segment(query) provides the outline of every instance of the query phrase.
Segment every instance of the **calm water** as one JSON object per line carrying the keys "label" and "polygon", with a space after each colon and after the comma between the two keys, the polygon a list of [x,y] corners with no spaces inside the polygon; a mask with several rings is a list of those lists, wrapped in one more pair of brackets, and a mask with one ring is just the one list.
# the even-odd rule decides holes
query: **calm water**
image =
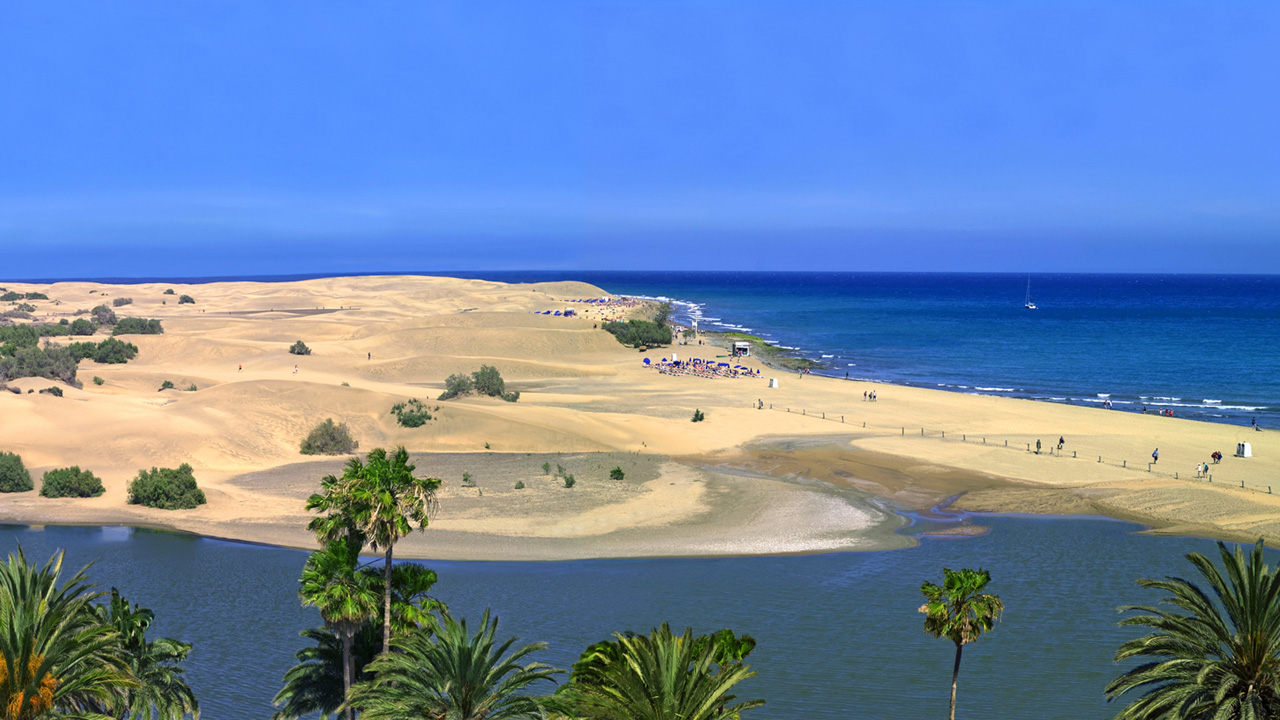
{"label": "calm water", "polygon": [[[1137,536],[1135,526],[1106,519],[984,518],[994,531],[970,540],[934,540],[909,550],[796,557],[522,563],[429,562],[439,573],[438,595],[459,615],[474,619],[488,606],[500,616],[502,633],[551,643],[541,660],[567,668],[583,648],[619,629],[645,630],[664,620],[703,631],[726,627],[752,634],[760,641],[752,659],[760,674],[738,694],[769,700],[759,717],[820,719],[937,717],[944,713],[954,647],[921,631],[919,583],[940,578],[942,567],[982,566],[994,574],[990,589],[1002,597],[1008,610],[997,631],[966,650],[959,699],[962,717],[1082,720],[1115,714],[1102,699],[1102,687],[1118,672],[1110,657],[1129,633],[1116,627],[1116,605],[1154,599],[1132,582],[1137,577],[1189,572],[1183,554],[1214,549],[1208,540]],[[189,671],[206,716],[212,720],[261,719],[271,712],[270,700],[301,641],[296,632],[319,621],[317,614],[298,605],[295,581],[306,556],[301,552],[121,528],[26,528],[0,526],[0,548],[11,552],[19,541],[30,555],[43,560],[57,547],[67,547],[69,565],[96,562],[90,576],[102,589],[118,586],[127,597],[157,610],[157,631],[195,643]]]}

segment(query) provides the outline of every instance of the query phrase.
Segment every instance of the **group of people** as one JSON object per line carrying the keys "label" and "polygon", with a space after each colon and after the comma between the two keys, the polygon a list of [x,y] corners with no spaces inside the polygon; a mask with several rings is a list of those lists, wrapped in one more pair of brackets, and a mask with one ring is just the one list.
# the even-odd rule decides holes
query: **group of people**
{"label": "group of people", "polygon": [[877,399],[877,395],[876,391],[873,390],[869,391],[864,391],[864,402],[866,401],[875,402]]}
{"label": "group of people", "polygon": [[743,377],[752,377],[757,378],[761,376],[761,371],[739,366],[728,366],[698,359],[686,361],[672,361],[668,362],[664,359],[662,363],[646,364],[646,367],[656,367],[660,373],[677,376],[690,375],[707,378],[728,377],[732,378]]}

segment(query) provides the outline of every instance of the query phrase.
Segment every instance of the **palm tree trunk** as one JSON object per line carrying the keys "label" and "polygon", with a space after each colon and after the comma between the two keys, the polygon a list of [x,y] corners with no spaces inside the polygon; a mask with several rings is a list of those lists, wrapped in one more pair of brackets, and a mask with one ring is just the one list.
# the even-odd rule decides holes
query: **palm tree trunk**
{"label": "palm tree trunk", "polygon": [[392,563],[393,545],[388,544],[385,555],[384,578],[384,612],[383,653],[389,652],[389,646],[391,634],[391,605]]}
{"label": "palm tree trunk", "polygon": [[[344,692],[343,698],[345,703],[350,695],[352,680],[352,661],[353,629],[354,623],[348,621],[343,624],[342,631],[343,654]],[[349,705],[346,709],[347,720],[354,720],[354,711]]]}
{"label": "palm tree trunk", "polygon": [[950,712],[949,716],[950,720],[955,720],[956,697],[958,677],[961,663],[961,659],[963,643],[956,643],[956,652],[950,698]]}

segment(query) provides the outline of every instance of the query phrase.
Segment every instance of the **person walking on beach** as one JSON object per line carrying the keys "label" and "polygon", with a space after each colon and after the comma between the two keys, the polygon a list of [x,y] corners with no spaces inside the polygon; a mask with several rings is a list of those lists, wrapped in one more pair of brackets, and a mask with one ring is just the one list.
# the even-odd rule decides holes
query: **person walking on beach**
{"label": "person walking on beach", "polygon": [[242,372],[242,364],[240,364],[239,363],[237,372]]}
{"label": "person walking on beach", "polygon": [[1157,462],[1158,462],[1159,453],[1158,448],[1154,449],[1152,455],[1153,460],[1153,464]]}
{"label": "person walking on beach", "polygon": [[1058,443],[1058,450],[1060,451],[1062,450],[1065,443],[1065,441],[1064,437],[1060,436]]}
{"label": "person walking on beach", "polygon": [[1040,454],[1041,450],[1041,440],[1037,438],[1036,445],[1036,454]]}

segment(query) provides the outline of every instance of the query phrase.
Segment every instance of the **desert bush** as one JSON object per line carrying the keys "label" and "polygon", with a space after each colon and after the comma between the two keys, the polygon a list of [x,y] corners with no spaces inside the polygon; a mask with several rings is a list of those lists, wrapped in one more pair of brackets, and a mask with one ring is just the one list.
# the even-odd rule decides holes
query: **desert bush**
{"label": "desert bush", "polygon": [[104,364],[122,364],[136,357],[138,352],[136,345],[113,338],[108,338],[95,345],[91,343],[77,343],[77,345],[85,344],[93,346],[92,354],[87,356],[97,363]]}
{"label": "desert bush", "polygon": [[96,306],[92,309],[91,313],[93,321],[100,325],[114,325],[118,322],[118,318],[114,310],[108,307],[105,304]]}
{"label": "desert bush", "polygon": [[514,489],[519,490],[520,490],[525,488],[525,484],[521,481],[517,481],[514,486]]}
{"label": "desert bush", "polygon": [[94,376],[93,379],[94,384],[101,387],[104,383],[104,379],[98,376]]}
{"label": "desert bush", "polygon": [[542,469],[545,475],[551,475],[551,467],[549,462],[544,462],[542,465]]}
{"label": "desert bush", "polygon": [[28,303],[20,303],[16,305],[15,309],[23,312],[30,313],[34,312],[36,308],[32,305]]}
{"label": "desert bush", "polygon": [[302,440],[300,452],[305,455],[338,455],[352,453],[358,446],[358,442],[352,438],[348,426],[344,423],[335,423],[330,417],[318,425]]}
{"label": "desert bush", "polygon": [[300,355],[311,355],[311,349],[301,340],[297,340],[289,349],[289,354]]}
{"label": "desert bush", "polygon": [[445,380],[445,390],[438,398],[438,400],[447,400],[462,395],[470,393],[473,389],[472,379],[468,376],[460,374],[452,374]]}
{"label": "desert bush", "polygon": [[31,313],[31,312],[19,309],[7,310],[9,311],[0,312],[0,318],[17,319],[25,319],[30,320],[35,318]]}
{"label": "desert bush", "polygon": [[557,464],[556,467],[556,471],[555,476],[560,476],[560,477],[564,476],[565,472],[565,468],[561,465]]}
{"label": "desert bush", "polygon": [[175,387],[174,383],[170,380],[164,380],[158,391],[163,391],[168,389],[172,389]]}
{"label": "desert bush", "polygon": [[404,402],[398,403],[391,408],[391,413],[396,416],[399,425],[412,428],[419,427],[432,419],[431,415],[418,399],[414,398]]}
{"label": "desert bush", "polygon": [[184,294],[179,297],[178,304],[195,304],[195,301],[193,297],[189,295]]}
{"label": "desert bush", "polygon": [[520,391],[511,391],[502,394],[501,399],[508,402],[517,402],[520,396]]}
{"label": "desert bush", "polygon": [[30,491],[33,487],[30,475],[18,454],[6,452],[0,452],[0,492],[6,493]]}
{"label": "desert bush", "polygon": [[47,300],[49,299],[47,295],[43,293],[37,292],[29,292],[24,295],[24,298],[28,300]]}
{"label": "desert bush", "polygon": [[141,470],[138,475],[130,484],[128,492],[128,503],[166,510],[183,509],[190,509],[206,503],[205,495],[198,487],[190,465],[184,463],[176,469],[168,468],[153,468],[149,471]]}
{"label": "desert bush", "polygon": [[48,394],[52,395],[56,397],[63,397],[63,393],[62,389],[56,386],[52,386],[39,390],[39,394]]}
{"label": "desert bush", "polygon": [[633,319],[626,322],[607,322],[602,325],[603,329],[611,333],[621,344],[631,347],[662,345],[669,345],[672,341],[672,334],[670,328],[651,321]]}
{"label": "desert bush", "polygon": [[131,304],[133,303],[133,299],[129,297],[118,297],[112,300],[112,305],[115,307],[120,307]]}
{"label": "desert bush", "polygon": [[52,345],[44,347],[30,346],[17,348],[12,356],[0,356],[0,380],[8,380],[25,377],[40,377],[60,381],[76,387],[81,386],[76,378],[77,364],[78,360],[68,348]]}
{"label": "desert bush", "polygon": [[79,318],[70,324],[68,334],[78,336],[86,336],[93,335],[97,329],[95,323],[82,318]]}
{"label": "desert bush", "polygon": [[696,409],[691,419],[692,422],[702,422],[705,418],[705,416],[700,409]]}
{"label": "desert bush", "polygon": [[191,383],[185,390],[189,392],[194,392],[198,390],[197,384]]}
{"label": "desert bush", "polygon": [[621,481],[625,479],[625,474],[623,470],[619,466],[615,466],[610,472],[610,479],[617,481]]}
{"label": "desert bush", "polygon": [[25,298],[22,294],[12,291],[8,291],[1,295],[0,296],[0,301],[7,302],[14,302]]}
{"label": "desert bush", "polygon": [[462,472],[462,482],[463,486],[470,487],[474,487],[474,483],[471,476],[469,472]]}
{"label": "desert bush", "polygon": [[52,498],[71,497],[78,498],[97,497],[104,493],[105,489],[100,479],[89,471],[83,471],[77,466],[46,471],[42,478],[40,496]]}
{"label": "desert bush", "polygon": [[576,481],[573,475],[569,473],[569,475],[564,476],[563,480],[565,488],[571,488],[575,485]]}
{"label": "desert bush", "polygon": [[152,319],[129,317],[118,319],[111,335],[134,334],[163,334],[164,331],[160,319]]}
{"label": "desert bush", "polygon": [[165,295],[174,295],[175,291],[171,288],[167,289],[162,293]]}

